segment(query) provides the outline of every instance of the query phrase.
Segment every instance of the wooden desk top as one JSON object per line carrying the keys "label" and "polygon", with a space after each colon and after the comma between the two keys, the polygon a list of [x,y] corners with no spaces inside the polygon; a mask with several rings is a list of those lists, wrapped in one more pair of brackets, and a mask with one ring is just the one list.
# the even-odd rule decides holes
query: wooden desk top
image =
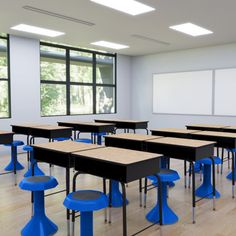
{"label": "wooden desk top", "polygon": [[33,147],[45,149],[52,151],[54,151],[64,153],[70,153],[74,152],[87,150],[104,147],[104,146],[92,144],[83,143],[71,141],[69,139],[69,141],[51,142],[50,143],[38,144],[32,145]]}
{"label": "wooden desk top", "polygon": [[90,125],[88,126],[109,126],[114,125],[115,127],[115,123],[113,124],[114,123],[110,123],[94,122],[88,122],[74,121],[70,121],[60,122],[60,121],[57,123],[71,124],[84,126],[82,125],[86,126]]}
{"label": "wooden desk top", "polygon": [[118,123],[116,122],[125,123],[143,123],[146,122],[144,123],[148,122],[147,123],[150,121],[140,120],[133,120],[119,119],[97,119],[94,121],[99,121],[103,122],[101,121],[113,122]]}
{"label": "wooden desk top", "polygon": [[223,128],[228,127],[226,125],[222,125],[208,124],[190,124],[185,126],[195,127],[199,127],[212,128]]}
{"label": "wooden desk top", "polygon": [[215,144],[215,142],[207,141],[198,140],[192,139],[178,138],[167,137],[163,138],[151,140],[145,141],[148,142],[149,142],[161,144],[173,145],[187,147],[197,148],[202,147],[208,145]]}
{"label": "wooden desk top", "polygon": [[24,124],[13,124],[10,126],[15,126],[19,127],[30,128],[39,126],[43,127],[41,126],[49,126],[49,124],[45,124],[33,123],[26,123]]}
{"label": "wooden desk top", "polygon": [[226,132],[209,131],[208,131],[200,131],[193,134],[193,135],[197,134],[195,135],[210,136],[220,137],[231,138],[236,138],[236,133]]}
{"label": "wooden desk top", "polygon": [[68,129],[66,130],[71,129],[73,128],[61,126],[52,125],[43,125],[39,126],[31,127],[33,129],[50,130],[48,131],[53,130],[59,130]]}
{"label": "wooden desk top", "polygon": [[125,133],[120,133],[122,134],[107,135],[104,137],[112,138],[125,139],[129,140],[142,141],[148,140],[161,138],[163,136],[157,136],[151,135],[141,134]]}
{"label": "wooden desk top", "polygon": [[226,130],[228,129],[235,130],[236,132],[236,126],[228,126],[223,128]]}
{"label": "wooden desk top", "polygon": [[189,134],[194,133],[199,131],[197,130],[184,129],[176,128],[160,128],[158,129],[152,129],[149,131],[156,131],[167,132],[171,132],[185,134]]}
{"label": "wooden desk top", "polygon": [[153,153],[152,153],[137,151],[119,148],[111,147],[107,147],[100,149],[77,152],[73,153],[73,155],[76,159],[76,155],[85,157],[102,161],[115,163],[123,165],[127,165],[145,161],[152,159],[155,159],[164,155]]}
{"label": "wooden desk top", "polygon": [[14,132],[8,131],[4,131],[0,130],[0,135],[14,134]]}

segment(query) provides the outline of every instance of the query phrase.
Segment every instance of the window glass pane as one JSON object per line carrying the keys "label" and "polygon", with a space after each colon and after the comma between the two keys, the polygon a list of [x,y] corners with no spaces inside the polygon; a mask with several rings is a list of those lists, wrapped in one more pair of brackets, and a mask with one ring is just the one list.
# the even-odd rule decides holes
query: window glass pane
{"label": "window glass pane", "polygon": [[97,86],[96,89],[96,109],[97,113],[114,113],[115,111],[115,88],[113,87]]}
{"label": "window glass pane", "polygon": [[55,115],[66,115],[66,85],[52,84],[41,84],[41,114],[42,116]]}
{"label": "window glass pane", "polygon": [[114,68],[114,59],[115,58],[101,55],[96,55],[96,83],[103,84],[115,84],[115,80],[114,71],[113,66]]}
{"label": "window glass pane", "polygon": [[40,47],[41,59],[41,80],[58,81],[66,81],[66,50],[64,49],[52,47],[42,46]]}
{"label": "window glass pane", "polygon": [[93,113],[93,97],[92,86],[85,86],[74,85],[70,86],[70,101],[71,105],[70,106],[70,110],[71,114],[89,114]]}
{"label": "window glass pane", "polygon": [[0,40],[0,78],[2,78],[7,79],[8,77],[8,69],[7,52],[7,40],[1,39]]}
{"label": "window glass pane", "polygon": [[8,81],[0,81],[0,117],[9,117],[9,107],[8,90]]}
{"label": "window glass pane", "polygon": [[93,77],[92,79],[93,74],[92,59],[92,53],[89,53],[77,51],[70,51],[70,80],[73,82],[88,83],[92,83]]}

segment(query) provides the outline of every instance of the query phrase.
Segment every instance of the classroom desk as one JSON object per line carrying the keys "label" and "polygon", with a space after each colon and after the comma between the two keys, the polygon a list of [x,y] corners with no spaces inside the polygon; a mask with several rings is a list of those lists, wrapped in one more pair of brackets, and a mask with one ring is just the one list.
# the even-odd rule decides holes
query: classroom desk
{"label": "classroom desk", "polygon": [[[74,157],[75,163],[75,170],[87,173],[98,176],[103,178],[115,180],[120,182],[122,186],[123,206],[123,236],[127,236],[127,228],[126,205],[126,192],[125,183],[127,183],[140,179],[149,175],[156,175],[160,168],[159,165],[159,158],[163,155],[157,154],[137,151],[118,148],[112,147],[104,147],[106,148],[73,153],[72,152],[72,157]],[[159,220],[162,222],[162,219]]]}
{"label": "classroom desk", "polygon": [[[34,142],[34,138],[38,137],[42,138],[46,138],[50,140],[48,141],[52,141],[53,138],[66,137],[70,138],[72,135],[72,128],[66,127],[59,127],[54,125],[44,124],[24,124],[14,125],[13,123],[12,127],[12,131],[16,133],[17,134],[22,134],[27,136],[27,145],[33,144],[31,143]],[[30,141],[30,136],[32,136],[31,139]]]}
{"label": "classroom desk", "polygon": [[134,132],[135,134],[136,130],[137,129],[145,129],[148,135],[148,122],[150,121],[134,120],[130,120],[112,119],[95,119],[95,122],[113,123],[115,123],[116,129],[123,129],[128,132],[129,132],[129,129],[132,129]]}
{"label": "classroom desk", "polygon": [[13,132],[5,131],[0,130],[0,144],[8,144],[13,142],[13,137],[14,133]]}
{"label": "classroom desk", "polygon": [[[38,161],[44,162],[66,168],[66,195],[68,195],[70,191],[70,168],[74,167],[74,160],[72,156],[71,155],[72,152],[76,152],[81,151],[100,148],[104,147],[100,145],[82,143],[70,141],[63,141],[59,142],[54,142],[41,144],[33,145],[34,151],[34,158]],[[69,230],[70,212],[71,211],[67,210],[68,231],[68,235],[70,234]]]}
{"label": "classroom desk", "polygon": [[199,132],[199,130],[182,129],[178,128],[160,128],[158,129],[152,129],[150,130],[152,134],[153,135],[169,137],[188,138],[189,138],[191,133]]}
{"label": "classroom desk", "polygon": [[[79,133],[83,132],[90,133],[100,133],[104,132],[113,133],[115,128],[115,124],[111,123],[104,123],[98,122],[100,123],[90,122],[72,121],[66,121],[64,122],[58,122],[59,127],[60,126],[64,126],[73,128],[74,132],[74,139],[76,139],[76,131],[79,131]],[[94,140],[93,143],[96,143],[96,140]]]}
{"label": "classroom desk", "polygon": [[156,136],[143,134],[123,133],[119,133],[121,134],[107,135],[105,137],[105,145],[107,146],[118,147],[128,149],[141,151],[145,151],[144,142],[144,141],[154,139],[161,138],[160,136]]}
{"label": "classroom desk", "polygon": [[236,126],[229,126],[222,128],[222,131],[225,132],[236,133]]}
{"label": "classroom desk", "polygon": [[[163,155],[168,156],[172,158],[181,159],[190,162],[192,173],[192,199],[193,219],[193,223],[195,223],[195,209],[196,205],[195,188],[195,174],[193,161],[194,162],[201,159],[207,157],[211,158],[213,165],[212,178],[213,176],[213,196],[215,196],[215,169],[214,160],[212,157],[214,154],[214,146],[215,142],[204,141],[191,139],[176,138],[170,137],[166,137],[164,138],[156,139],[145,141],[146,145],[146,150],[152,152],[162,153]],[[213,197],[213,209],[215,209],[215,197]]]}
{"label": "classroom desk", "polygon": [[[121,138],[117,135],[113,135],[105,136],[105,144],[109,146],[114,145],[117,147],[123,147],[133,149],[142,148],[148,152],[161,153],[165,156],[178,159],[184,160],[186,166],[186,161],[189,161],[192,167],[192,180],[193,184],[192,193],[193,218],[193,222],[195,222],[195,208],[196,204],[195,191],[195,174],[193,166],[193,162],[201,159],[207,157],[212,157],[214,153],[214,146],[215,142],[203,141],[199,140],[178,138],[166,137],[157,137],[155,140],[154,136],[150,136],[146,135],[148,140],[140,141],[140,138],[135,138],[136,134],[126,134]],[[215,169],[213,166],[213,185],[215,188]],[[213,203],[215,200],[213,197]],[[213,157],[212,160],[214,162]]]}
{"label": "classroom desk", "polygon": [[187,130],[188,129],[195,130],[210,131],[222,131],[223,128],[227,127],[226,125],[222,125],[206,124],[193,124],[189,125],[186,125]]}

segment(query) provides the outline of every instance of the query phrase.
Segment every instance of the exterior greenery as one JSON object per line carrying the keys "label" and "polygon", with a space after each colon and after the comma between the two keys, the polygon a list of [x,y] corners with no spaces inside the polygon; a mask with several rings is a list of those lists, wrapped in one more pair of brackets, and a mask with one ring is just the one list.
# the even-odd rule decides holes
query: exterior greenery
{"label": "exterior greenery", "polygon": [[45,43],[41,43],[40,53],[41,52],[41,116],[65,115],[86,114],[111,113],[116,113],[116,104],[115,97],[116,92],[115,65],[116,55],[111,54],[107,54],[91,51],[78,49],[57,45]]}
{"label": "exterior greenery", "polygon": [[6,118],[10,117],[9,90],[8,62],[8,37],[2,37],[1,34],[0,35],[0,118]]}

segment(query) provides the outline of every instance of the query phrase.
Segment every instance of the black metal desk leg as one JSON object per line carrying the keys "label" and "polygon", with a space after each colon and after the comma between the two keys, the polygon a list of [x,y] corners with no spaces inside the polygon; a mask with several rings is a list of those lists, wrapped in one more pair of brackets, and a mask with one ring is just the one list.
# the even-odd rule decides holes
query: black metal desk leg
{"label": "black metal desk leg", "polygon": [[16,155],[17,156],[16,150],[16,146],[15,148],[13,144],[12,143],[11,150],[11,155],[13,156],[14,162],[14,168],[13,166],[14,170],[14,184],[16,187],[17,183],[17,178],[16,165],[16,160],[17,162],[16,157],[17,159]]}
{"label": "black metal desk leg", "polygon": [[222,148],[221,161],[221,176],[223,172],[223,168],[224,154],[224,148]]}
{"label": "black metal desk leg", "polygon": [[231,153],[232,151],[232,198],[234,198],[234,194],[235,182],[235,154],[232,150]]}
{"label": "black metal desk leg", "polygon": [[210,158],[212,161],[212,172],[213,186],[213,210],[215,210],[215,203],[216,195],[215,180],[215,162],[213,157],[210,157]]}
{"label": "black metal desk leg", "polygon": [[127,222],[126,207],[126,191],[125,184],[123,183],[121,183],[122,189],[123,206],[123,236],[127,236]]}
{"label": "black metal desk leg", "polygon": [[[219,157],[219,147],[217,147],[217,157]],[[219,165],[217,165],[217,173],[219,173]]]}
{"label": "black metal desk leg", "polygon": [[140,201],[140,207],[142,207],[142,179],[139,179],[139,187]]}
{"label": "black metal desk leg", "polygon": [[187,171],[187,163],[185,159],[184,162],[184,186],[186,189],[187,185],[187,177],[186,179]]}
{"label": "black metal desk leg", "polygon": [[[66,168],[66,196],[69,194],[70,190],[70,168]],[[70,210],[68,209],[66,210],[67,218],[67,235],[70,236]]]}
{"label": "black metal desk leg", "polygon": [[[106,180],[107,179],[103,178],[103,192],[106,196],[107,193],[106,188]],[[105,219],[104,220],[106,224],[107,221],[107,208],[105,208],[104,211],[105,215]]]}
{"label": "black metal desk leg", "polygon": [[147,136],[149,133],[149,131],[146,127]]}
{"label": "black metal desk leg", "polygon": [[109,180],[109,217],[108,222],[110,225],[111,221],[111,216],[112,202],[112,182],[111,181],[113,180]]}
{"label": "black metal desk leg", "polygon": [[192,174],[192,213],[193,225],[195,222],[195,208],[196,204],[195,189],[195,177],[194,164],[195,163],[191,162],[190,163]]}

